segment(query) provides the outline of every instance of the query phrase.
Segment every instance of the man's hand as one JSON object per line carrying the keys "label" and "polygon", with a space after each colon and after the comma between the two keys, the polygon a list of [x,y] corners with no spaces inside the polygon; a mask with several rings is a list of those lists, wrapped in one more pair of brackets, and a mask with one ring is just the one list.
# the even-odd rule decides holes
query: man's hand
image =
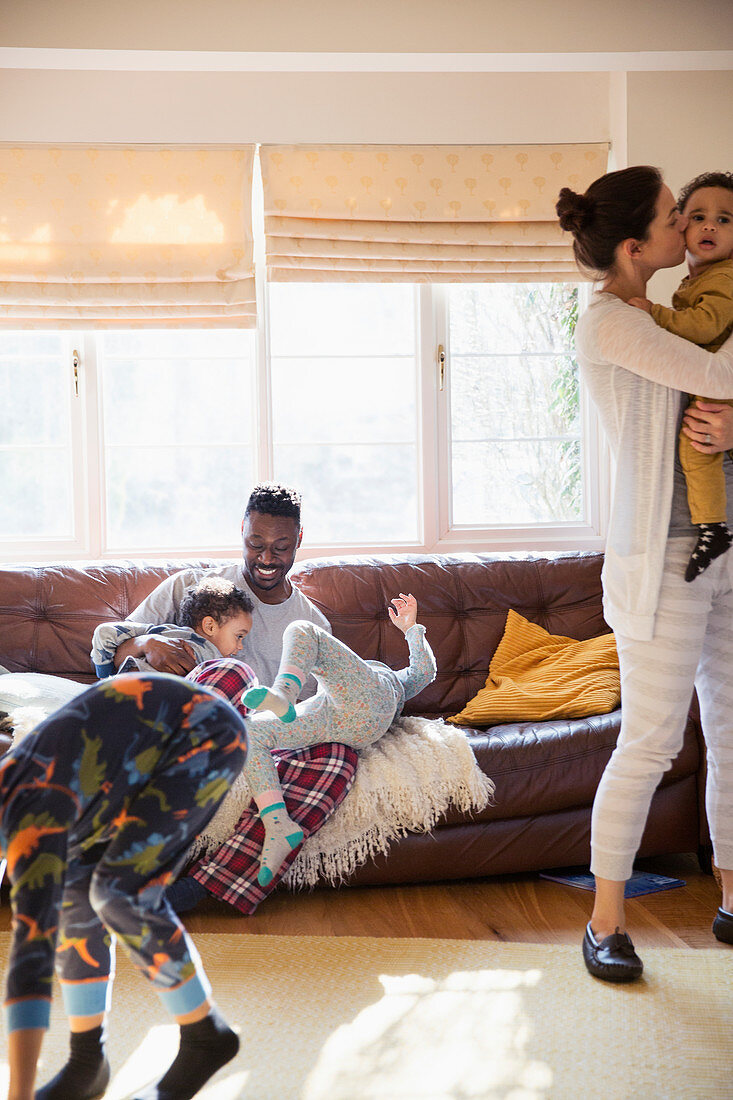
{"label": "man's hand", "polygon": [[114,659],[115,667],[119,668],[128,656],[143,657],[155,671],[184,676],[197,664],[193,651],[187,642],[181,639],[167,639],[157,635],[142,635],[121,644],[116,651]]}
{"label": "man's hand", "polygon": [[410,594],[400,593],[399,597],[394,598],[391,602],[395,607],[388,606],[389,617],[393,624],[397,627],[404,633],[412,626],[415,625],[417,617],[417,600]]}
{"label": "man's hand", "polygon": [[652,302],[648,299],[644,297],[633,297],[628,300],[628,304],[645,311],[651,313]]}
{"label": "man's hand", "polygon": [[698,400],[688,407],[684,415],[682,429],[685,435],[689,438],[694,449],[704,454],[714,454],[733,449],[733,406],[716,402],[706,402]]}

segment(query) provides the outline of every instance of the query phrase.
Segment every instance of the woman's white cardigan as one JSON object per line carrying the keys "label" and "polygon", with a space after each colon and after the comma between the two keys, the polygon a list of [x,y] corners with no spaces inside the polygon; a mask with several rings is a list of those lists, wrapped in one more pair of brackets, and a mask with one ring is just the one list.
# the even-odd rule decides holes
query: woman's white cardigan
{"label": "woman's white cardigan", "polygon": [[674,463],[681,392],[699,394],[712,398],[733,398],[733,336],[714,354],[659,328],[648,313],[628,305],[611,293],[599,292],[576,325],[576,350],[583,378],[596,405],[616,461],[613,499],[603,568],[604,616],[613,630],[632,639],[649,640],[653,635],[671,510]]}

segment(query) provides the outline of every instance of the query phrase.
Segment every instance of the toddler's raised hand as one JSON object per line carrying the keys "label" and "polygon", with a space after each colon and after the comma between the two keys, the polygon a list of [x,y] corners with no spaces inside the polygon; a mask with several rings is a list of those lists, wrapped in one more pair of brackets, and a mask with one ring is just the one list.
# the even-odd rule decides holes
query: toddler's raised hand
{"label": "toddler's raised hand", "polygon": [[417,602],[414,596],[410,594],[400,593],[398,597],[394,598],[390,603],[395,606],[388,606],[388,611],[391,622],[404,633],[412,626],[415,625],[417,618]]}

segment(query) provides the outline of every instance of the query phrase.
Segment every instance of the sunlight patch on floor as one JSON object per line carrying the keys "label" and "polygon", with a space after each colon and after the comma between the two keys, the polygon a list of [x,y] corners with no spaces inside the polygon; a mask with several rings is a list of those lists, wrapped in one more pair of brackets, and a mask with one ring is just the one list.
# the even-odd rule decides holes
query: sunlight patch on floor
{"label": "sunlight patch on floor", "polygon": [[380,975],[383,997],[360,1012],[351,1023],[341,1026],[326,1041],[304,1087],[303,1100],[314,1100],[329,1096],[333,1100],[377,1100],[460,1096],[462,1100],[489,1100],[510,1095],[518,1100],[545,1100],[553,1083],[551,1066],[530,1056],[532,1025],[523,1003],[524,993],[542,983],[542,970],[498,970],[455,971],[440,981],[414,974],[402,976]]}

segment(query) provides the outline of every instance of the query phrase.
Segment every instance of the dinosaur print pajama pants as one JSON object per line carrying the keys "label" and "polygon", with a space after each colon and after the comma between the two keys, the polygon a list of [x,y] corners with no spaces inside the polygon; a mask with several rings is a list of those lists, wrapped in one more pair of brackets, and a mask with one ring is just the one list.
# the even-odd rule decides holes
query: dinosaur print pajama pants
{"label": "dinosaur print pajama pants", "polygon": [[114,677],[98,683],[55,712],[0,760],[0,849],[7,859],[13,915],[13,938],[7,977],[7,1029],[48,1027],[54,959],[68,1016],[93,1017],[107,1010],[113,972],[114,939],[119,939],[138,969],[150,980],[168,1011],[175,1016],[190,1013],[208,997],[209,986],[192,942],[161,894],[183,865],[190,844],[209,822],[243,765],[247,750],[246,726],[232,706],[205,688],[174,676],[147,673]]}

